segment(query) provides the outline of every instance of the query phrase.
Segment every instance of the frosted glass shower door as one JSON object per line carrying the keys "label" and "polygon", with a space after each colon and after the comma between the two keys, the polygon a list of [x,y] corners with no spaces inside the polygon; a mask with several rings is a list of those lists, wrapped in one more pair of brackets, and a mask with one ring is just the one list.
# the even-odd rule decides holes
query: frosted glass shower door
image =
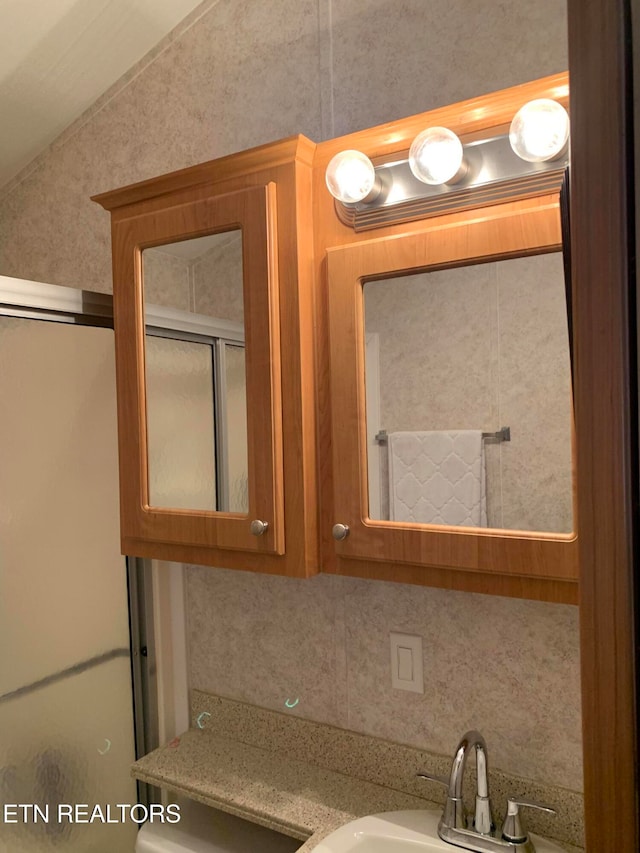
{"label": "frosted glass shower door", "polygon": [[119,552],[118,479],[113,331],[109,329],[0,317],[0,799],[4,803],[50,806],[49,822],[0,823],[0,852],[27,853],[54,850],[69,853],[126,853],[133,850],[137,827],[132,822],[77,824],[56,821],[57,804],[136,804],[137,793],[128,768],[135,758],[129,644],[126,564]]}

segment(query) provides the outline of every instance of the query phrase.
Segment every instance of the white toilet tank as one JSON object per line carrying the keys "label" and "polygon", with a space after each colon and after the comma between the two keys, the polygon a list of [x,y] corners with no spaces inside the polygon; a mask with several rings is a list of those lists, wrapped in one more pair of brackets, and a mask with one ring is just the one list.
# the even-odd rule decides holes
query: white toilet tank
{"label": "white toilet tank", "polygon": [[143,826],[138,834],[135,853],[258,853],[293,853],[302,846],[302,842],[223,812],[183,798],[176,798],[172,801],[180,803],[181,819],[178,824],[148,823]]}

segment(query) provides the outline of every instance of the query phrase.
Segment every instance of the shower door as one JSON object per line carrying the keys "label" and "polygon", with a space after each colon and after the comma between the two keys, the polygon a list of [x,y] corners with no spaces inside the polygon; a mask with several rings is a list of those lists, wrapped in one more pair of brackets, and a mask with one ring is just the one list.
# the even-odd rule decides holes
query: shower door
{"label": "shower door", "polygon": [[131,822],[58,823],[58,804],[101,805],[136,804],[137,792],[128,770],[135,757],[126,565],[119,548],[117,436],[113,330],[105,328],[0,316],[0,799],[4,805],[33,804],[49,808],[48,822],[28,811],[19,811],[16,823],[3,822],[0,812],[0,852],[5,853],[63,850],[67,853],[108,853],[133,851],[137,826]]}

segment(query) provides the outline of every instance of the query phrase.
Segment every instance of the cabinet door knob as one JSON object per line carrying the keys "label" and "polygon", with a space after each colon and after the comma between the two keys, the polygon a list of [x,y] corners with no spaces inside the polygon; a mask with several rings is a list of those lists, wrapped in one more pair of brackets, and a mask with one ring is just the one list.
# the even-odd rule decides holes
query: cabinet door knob
{"label": "cabinet door knob", "polygon": [[333,526],[332,531],[332,535],[335,540],[341,541],[347,538],[349,534],[350,530],[348,525],[338,523]]}
{"label": "cabinet door knob", "polygon": [[251,522],[250,529],[251,534],[255,536],[260,536],[264,534],[267,530],[269,526],[268,522],[256,519]]}

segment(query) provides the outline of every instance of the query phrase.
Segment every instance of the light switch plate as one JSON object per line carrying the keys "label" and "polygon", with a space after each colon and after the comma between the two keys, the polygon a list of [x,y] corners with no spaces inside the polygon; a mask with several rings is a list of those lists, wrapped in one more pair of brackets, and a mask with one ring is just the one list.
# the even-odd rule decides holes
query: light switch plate
{"label": "light switch plate", "polygon": [[395,632],[390,632],[392,687],[395,688],[424,694],[423,675],[423,664],[422,637]]}

